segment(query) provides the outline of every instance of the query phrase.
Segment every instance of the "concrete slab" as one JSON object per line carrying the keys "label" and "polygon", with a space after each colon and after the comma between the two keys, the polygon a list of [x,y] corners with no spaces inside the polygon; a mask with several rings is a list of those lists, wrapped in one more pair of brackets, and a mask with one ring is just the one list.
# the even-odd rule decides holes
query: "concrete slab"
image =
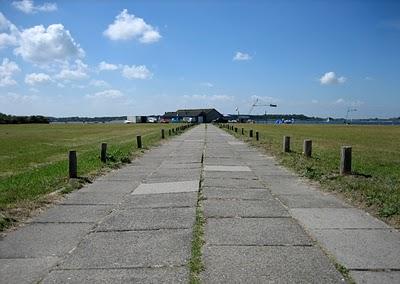
{"label": "concrete slab", "polygon": [[210,171],[206,171],[203,173],[205,179],[211,178],[214,179],[248,179],[259,180],[259,178],[251,172],[228,172]]}
{"label": "concrete slab", "polygon": [[89,192],[80,192],[79,190],[69,194],[61,203],[63,204],[88,205],[110,205],[117,204],[121,202],[126,193],[120,192],[114,192],[111,194],[108,192],[93,191]]}
{"label": "concrete slab", "polygon": [[211,199],[203,201],[204,207],[204,214],[207,218],[214,217],[282,217],[289,217],[290,215],[286,209],[276,200],[272,199],[262,200],[231,200],[223,199],[221,200]]}
{"label": "concrete slab", "polygon": [[315,191],[309,186],[301,182],[299,178],[291,176],[259,176],[260,179],[265,183],[267,188],[272,192],[278,195],[283,194],[309,194]]}
{"label": "concrete slab", "polygon": [[105,180],[99,181],[97,180],[91,184],[87,185],[80,189],[78,190],[81,192],[94,192],[92,191],[100,192],[115,193],[113,192],[122,193],[129,193],[133,191],[140,183],[140,181],[135,182],[129,181],[113,181]]}
{"label": "concrete slab", "polygon": [[220,171],[237,172],[251,172],[251,170],[249,167],[245,166],[215,166],[207,165],[204,167],[204,171]]}
{"label": "concrete slab", "polygon": [[307,228],[314,229],[332,229],[336,228],[345,229],[363,229],[361,228],[372,229],[381,228],[388,229],[389,227],[383,222],[358,209],[352,208],[297,208],[289,210],[293,216],[306,226]]}
{"label": "concrete slab", "polygon": [[239,141],[228,141],[228,144],[233,146],[242,145],[247,145],[243,142]]}
{"label": "concrete slab", "polygon": [[188,192],[186,193],[180,193],[160,194],[156,194],[146,195],[148,194],[140,195],[132,195],[128,196],[120,206],[121,209],[138,208],[159,208],[182,207],[196,207],[197,201],[198,192]]}
{"label": "concrete slab", "polygon": [[92,223],[96,222],[111,212],[113,206],[107,205],[56,205],[56,206],[47,210],[38,216],[32,219],[31,222],[46,222],[81,223]]}
{"label": "concrete slab", "polygon": [[54,224],[50,223],[43,224],[37,223],[35,224],[30,224],[8,234],[5,238],[0,241],[0,258],[30,258],[52,256],[61,256],[70,251],[93,226],[91,223],[67,224]]}
{"label": "concrete slab", "polygon": [[235,199],[250,200],[254,200],[275,199],[268,190],[264,189],[237,189],[237,190],[222,188],[217,188],[205,187],[203,190],[203,196],[207,199]]}
{"label": "concrete slab", "polygon": [[257,189],[264,188],[263,184],[258,180],[251,180],[253,179],[248,180],[244,179],[213,179],[209,178],[204,180],[203,185],[205,187],[217,188],[236,189]]}
{"label": "concrete slab", "polygon": [[37,283],[42,277],[46,275],[50,268],[56,264],[59,258],[55,257],[40,257],[42,258],[4,259],[0,259],[0,283]]}
{"label": "concrete slab", "polygon": [[102,232],[91,234],[81,242],[71,255],[58,268],[65,269],[106,268],[117,268],[122,267],[126,268],[145,267],[170,266],[186,265],[191,256],[191,246],[192,230],[155,230],[151,231]]}
{"label": "concrete slab", "polygon": [[188,268],[184,267],[169,267],[167,268],[146,268],[124,269],[101,269],[79,270],[55,270],[50,273],[49,276],[44,279],[42,283],[46,284],[57,283],[105,283],[103,284],[113,283],[187,283],[189,278]]}
{"label": "concrete slab", "polygon": [[350,274],[356,283],[369,284],[387,284],[400,283],[400,271],[350,271]]}
{"label": "concrete slab", "polygon": [[199,189],[199,180],[194,180],[190,181],[170,182],[161,183],[141,184],[131,195],[150,194],[174,193],[183,192],[197,192]]}
{"label": "concrete slab", "polygon": [[190,207],[188,208],[159,208],[155,209],[153,208],[141,209],[119,210],[114,212],[104,220],[96,227],[96,231],[134,230],[144,230],[167,229],[187,229],[192,228],[195,220],[195,207]]}
{"label": "concrete slab", "polygon": [[400,262],[399,258],[400,252],[400,235],[397,231],[377,229],[373,230],[354,230],[313,230],[312,233],[323,246],[332,253],[339,262],[349,269],[400,269]]}
{"label": "concrete slab", "polygon": [[325,194],[320,193],[315,191],[316,192],[311,192],[307,194],[280,194],[278,198],[289,208],[345,208],[349,206],[342,201],[331,195]]}
{"label": "concrete slab", "polygon": [[205,232],[205,239],[207,244],[214,245],[257,245],[261,246],[286,245],[311,245],[312,242],[302,229],[293,219],[289,218],[216,218],[218,219],[211,218],[207,220]]}
{"label": "concrete slab", "polygon": [[204,251],[204,256],[205,270],[201,274],[201,280],[205,283],[344,283],[343,278],[337,271],[324,254],[317,247],[271,247],[249,246],[236,247],[228,246],[207,246]]}

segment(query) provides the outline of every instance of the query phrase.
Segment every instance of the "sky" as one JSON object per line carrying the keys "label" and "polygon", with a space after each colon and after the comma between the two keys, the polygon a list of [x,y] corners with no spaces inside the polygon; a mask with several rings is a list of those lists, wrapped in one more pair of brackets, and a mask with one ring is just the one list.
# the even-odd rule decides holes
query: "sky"
{"label": "sky", "polygon": [[[17,115],[76,116],[114,116],[159,114],[184,108],[215,108],[224,114],[235,113],[247,114],[257,100],[251,114],[280,113],[327,117],[345,117],[349,109],[353,118],[380,117],[378,118],[400,117],[400,1],[337,0],[329,1],[159,1],[41,1],[37,0],[9,1],[0,0],[0,112]],[[276,109],[264,105],[277,104]]]}

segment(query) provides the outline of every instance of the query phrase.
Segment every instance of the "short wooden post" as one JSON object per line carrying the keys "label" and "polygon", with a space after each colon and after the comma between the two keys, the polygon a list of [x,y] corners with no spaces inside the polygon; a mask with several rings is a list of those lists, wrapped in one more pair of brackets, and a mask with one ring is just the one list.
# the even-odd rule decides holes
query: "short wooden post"
{"label": "short wooden post", "polygon": [[241,134],[244,135],[244,128],[241,129]]}
{"label": "short wooden post", "polygon": [[172,133],[175,133],[175,129],[173,127],[172,129]]}
{"label": "short wooden post", "polygon": [[137,148],[140,148],[138,149],[142,148],[142,142],[141,137],[139,134],[137,137]]}
{"label": "short wooden post", "polygon": [[307,157],[311,157],[312,153],[312,140],[307,139],[303,141],[303,155],[305,155]]}
{"label": "short wooden post", "polygon": [[252,139],[253,135],[253,130],[250,130],[249,133],[249,137],[251,137]]}
{"label": "short wooden post", "polygon": [[102,143],[101,146],[101,161],[105,163],[107,160],[107,143]]}
{"label": "short wooden post", "polygon": [[235,128],[235,133],[237,133],[238,132],[238,128],[236,126]]}
{"label": "short wooden post", "polygon": [[260,132],[256,131],[256,140],[259,141],[259,133]]}
{"label": "short wooden post", "polygon": [[342,146],[341,149],[340,171],[341,176],[342,175],[351,174],[352,160],[352,147],[350,146]]}
{"label": "short wooden post", "polygon": [[76,151],[69,151],[69,178],[77,178],[77,160]]}
{"label": "short wooden post", "polygon": [[284,136],[283,139],[283,152],[290,152],[290,136]]}
{"label": "short wooden post", "polygon": [[168,133],[169,131],[169,136],[173,135],[172,134],[172,132],[170,128],[169,130]]}
{"label": "short wooden post", "polygon": [[165,133],[164,129],[161,129],[161,138],[164,139],[165,139]]}

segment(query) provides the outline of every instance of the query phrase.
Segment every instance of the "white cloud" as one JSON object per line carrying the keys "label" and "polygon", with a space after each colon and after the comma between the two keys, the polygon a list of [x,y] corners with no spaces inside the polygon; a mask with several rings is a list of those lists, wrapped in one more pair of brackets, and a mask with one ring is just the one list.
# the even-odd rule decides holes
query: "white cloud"
{"label": "white cloud", "polygon": [[148,24],[141,18],[140,18],[128,13],[127,9],[124,9],[120,14],[116,16],[115,21],[111,24],[108,27],[103,33],[107,37],[112,40],[121,40],[138,39],[142,43],[151,43],[156,42],[162,37],[159,33],[155,28]]}
{"label": "white cloud", "polygon": [[209,82],[204,82],[202,83],[201,84],[201,85],[207,87],[211,88],[215,86],[211,83]]}
{"label": "white cloud", "polygon": [[27,74],[25,77],[25,83],[30,85],[34,85],[39,83],[43,83],[51,81],[51,77],[47,74],[43,73],[30,73],[32,74]]}
{"label": "white cloud", "polygon": [[86,98],[91,99],[116,99],[120,98],[125,96],[124,95],[121,91],[113,89],[103,91],[94,93],[95,94],[90,94],[86,95]]}
{"label": "white cloud", "polygon": [[339,105],[345,105],[351,107],[359,107],[363,105],[364,103],[363,101],[357,100],[352,101],[350,100],[346,100],[342,98],[338,98],[334,103],[334,104]]}
{"label": "white cloud", "polygon": [[184,95],[183,98],[186,99],[194,100],[209,101],[231,101],[234,99],[233,96],[223,95],[201,95],[195,94],[193,95]]}
{"label": "white cloud", "polygon": [[106,82],[103,80],[91,80],[89,83],[90,86],[99,87],[109,87],[110,85]]}
{"label": "white cloud", "polygon": [[318,102],[319,101],[314,99],[311,101],[313,104],[317,104]]}
{"label": "white cloud", "polygon": [[114,64],[108,63],[104,61],[103,61],[101,62],[100,62],[98,67],[99,71],[108,71],[117,70],[118,68],[118,66]]}
{"label": "white cloud", "polygon": [[16,73],[20,71],[20,69],[16,63],[12,61],[11,62],[8,58],[4,58],[1,65],[0,66],[0,87],[8,86],[12,85],[16,85],[17,83],[13,78],[13,77]]}
{"label": "white cloud", "polygon": [[55,3],[44,3],[41,5],[34,5],[34,1],[32,0],[22,0],[20,1],[13,1],[12,4],[14,7],[22,12],[29,14],[39,12],[49,12],[56,11],[57,9],[57,4]]}
{"label": "white cloud", "polygon": [[331,72],[333,71],[325,73],[320,79],[319,78],[320,84],[324,85],[341,84],[345,83],[347,80],[347,78],[342,76],[338,77],[335,72]]}
{"label": "white cloud", "polygon": [[10,46],[12,46],[17,45],[18,41],[19,32],[16,26],[13,24],[0,12],[0,49]]}
{"label": "white cloud", "polygon": [[78,59],[79,60],[76,60],[74,65],[71,66],[71,64],[67,63],[55,77],[57,79],[66,80],[64,81],[79,80],[84,79],[88,77],[88,66]]}
{"label": "white cloud", "polygon": [[336,100],[335,103],[336,104],[342,104],[346,101],[342,98],[340,98]]}
{"label": "white cloud", "polygon": [[251,60],[252,58],[249,54],[240,52],[238,51],[233,58],[234,61],[244,61]]}
{"label": "white cloud", "polygon": [[43,65],[57,61],[61,62],[71,58],[84,57],[84,51],[75,41],[68,30],[66,30],[62,24],[52,24],[46,28],[41,25],[23,30],[20,34],[19,46],[14,51],[14,53],[21,56],[24,60],[38,64]]}
{"label": "white cloud", "polygon": [[145,65],[141,65],[137,66],[134,65],[130,66],[125,65],[122,70],[122,74],[125,78],[132,79],[147,79],[151,78],[153,74],[149,71]]}
{"label": "white cloud", "polygon": [[8,94],[2,95],[0,93],[0,102],[3,104],[20,104],[31,103],[39,98],[37,95],[23,95],[11,92],[6,93]]}

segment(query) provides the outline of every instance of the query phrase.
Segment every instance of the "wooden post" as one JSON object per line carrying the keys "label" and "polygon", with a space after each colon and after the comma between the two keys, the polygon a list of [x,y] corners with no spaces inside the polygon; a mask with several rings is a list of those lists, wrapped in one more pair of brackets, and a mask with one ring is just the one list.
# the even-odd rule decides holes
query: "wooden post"
{"label": "wooden post", "polygon": [[305,155],[307,157],[311,157],[312,153],[312,140],[309,140],[307,139],[303,141],[303,155]]}
{"label": "wooden post", "polygon": [[256,140],[259,141],[259,132],[257,130],[256,135]]}
{"label": "wooden post", "polygon": [[77,178],[77,160],[76,151],[69,151],[69,178]]}
{"label": "wooden post", "polygon": [[235,128],[235,132],[237,133],[238,132],[238,128],[236,126]]}
{"label": "wooden post", "polygon": [[342,146],[341,149],[340,171],[341,176],[342,175],[351,174],[352,160],[352,147],[350,146]]}
{"label": "wooden post", "polygon": [[172,133],[175,133],[175,129],[173,127],[172,129]]}
{"label": "wooden post", "polygon": [[283,139],[283,152],[290,152],[290,136],[284,136]]}
{"label": "wooden post", "polygon": [[161,138],[164,139],[165,139],[165,133],[164,129],[161,129]]}
{"label": "wooden post", "polygon": [[244,128],[241,129],[241,134],[244,135]]}
{"label": "wooden post", "polygon": [[139,134],[137,137],[137,146],[139,149],[142,148],[142,142],[141,137]]}
{"label": "wooden post", "polygon": [[253,137],[253,130],[250,130],[249,133],[249,137]]}
{"label": "wooden post", "polygon": [[172,132],[170,128],[169,130],[168,133],[169,131],[169,136],[173,135],[172,134]]}
{"label": "wooden post", "polygon": [[107,160],[107,143],[102,143],[101,146],[101,161],[105,163]]}

